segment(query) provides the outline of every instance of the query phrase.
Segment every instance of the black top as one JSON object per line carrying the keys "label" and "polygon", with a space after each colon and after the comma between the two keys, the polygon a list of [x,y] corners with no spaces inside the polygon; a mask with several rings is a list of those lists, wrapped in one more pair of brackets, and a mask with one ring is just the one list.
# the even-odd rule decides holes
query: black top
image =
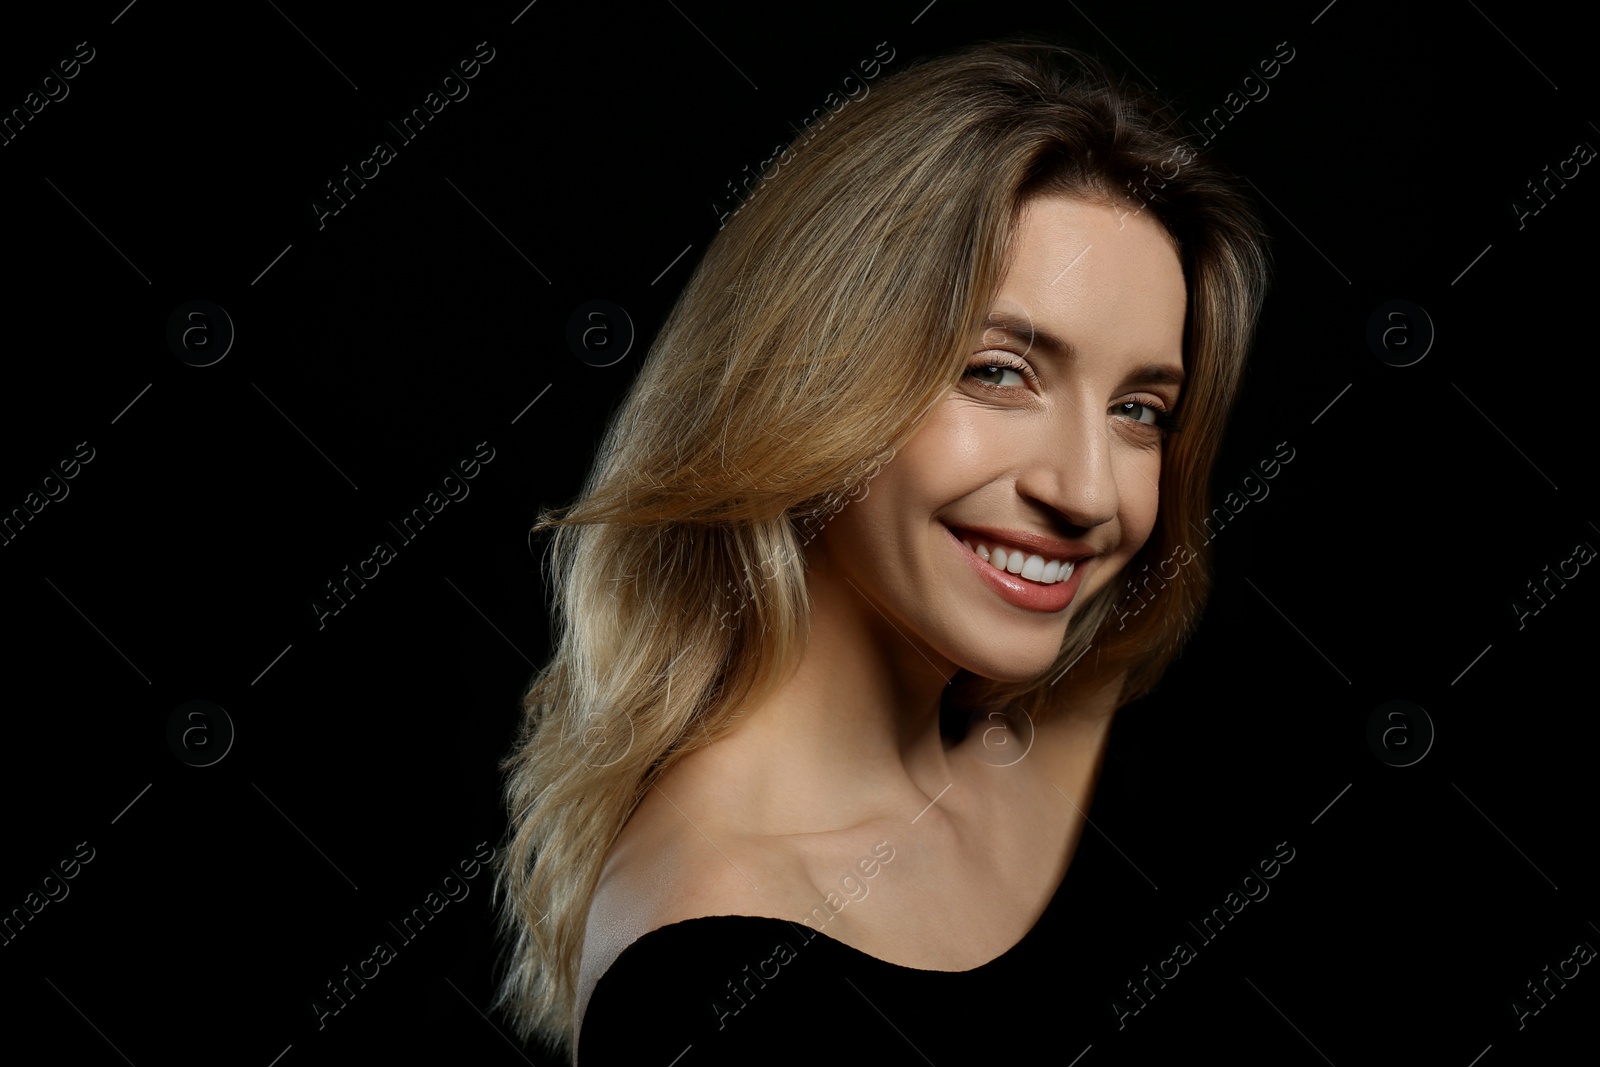
{"label": "black top", "polygon": [[[658,1067],[780,1063],[960,1064],[981,1062],[1066,1064],[1117,1027],[1106,952],[1119,932],[1115,918],[1133,873],[1096,828],[1086,824],[1068,871],[1036,924],[1010,950],[966,972],[923,970],[882,961],[799,922],[767,917],[713,916],[683,920],[646,933],[624,950],[597,982],[583,1021],[578,1048],[581,1067],[648,1064]],[[1117,766],[1109,751],[1090,813],[1097,824],[1120,788]]]}

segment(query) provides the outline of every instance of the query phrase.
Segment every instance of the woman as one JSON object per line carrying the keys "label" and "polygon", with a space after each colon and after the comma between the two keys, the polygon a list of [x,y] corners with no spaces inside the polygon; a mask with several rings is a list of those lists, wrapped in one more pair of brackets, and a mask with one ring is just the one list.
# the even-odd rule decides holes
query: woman
{"label": "woman", "polygon": [[1185,533],[1206,508],[1208,479],[1260,304],[1267,262],[1251,209],[1223,174],[1187,149],[1173,125],[1084,56],[1052,45],[1011,41],[920,62],[839,109],[816,136],[784,153],[706,252],[609,429],[579,503],[535,528],[551,528],[561,628],[555,655],[526,694],[527,727],[507,765],[513,836],[499,875],[511,959],[500,1001],[520,1029],[585,1062],[747,1062],[755,1055],[804,1063],[847,1047],[918,1060],[931,1036],[964,1030],[939,999],[1021,994],[1020,962],[1070,930],[1051,917],[1083,826],[1114,711],[1151,688],[1195,622],[1207,588],[1206,560]]}

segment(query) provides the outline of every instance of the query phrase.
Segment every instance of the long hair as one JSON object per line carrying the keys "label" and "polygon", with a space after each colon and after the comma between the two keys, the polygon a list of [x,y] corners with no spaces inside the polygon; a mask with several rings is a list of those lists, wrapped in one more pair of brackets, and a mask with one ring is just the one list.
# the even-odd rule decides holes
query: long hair
{"label": "long hair", "polygon": [[[1003,274],[1020,207],[1033,195],[1066,194],[1149,213],[1176,242],[1188,290],[1182,428],[1163,445],[1159,520],[1123,575],[1082,605],[1049,672],[1025,684],[962,675],[946,696],[971,709],[1023,708],[1037,723],[1120,678],[1118,706],[1149,690],[1196,622],[1209,585],[1205,544],[1182,550],[1208,505],[1210,474],[1264,293],[1268,259],[1253,210],[1226,173],[1192,151],[1159,105],[1116,83],[1093,58],[1053,44],[1008,40],[919,61],[834,112],[817,134],[774,160],[755,194],[709,245],[608,427],[577,502],[541,514],[535,531],[554,530],[549,549],[555,604],[554,654],[525,692],[523,729],[504,765],[511,834],[496,881],[507,963],[497,1002],[523,1037],[570,1049],[575,1033],[577,976],[589,905],[608,849],[645,792],[680,758],[729,731],[743,706],[770,691],[803,652],[810,621],[802,546],[958,384]],[[885,381],[903,389],[886,402]]]}

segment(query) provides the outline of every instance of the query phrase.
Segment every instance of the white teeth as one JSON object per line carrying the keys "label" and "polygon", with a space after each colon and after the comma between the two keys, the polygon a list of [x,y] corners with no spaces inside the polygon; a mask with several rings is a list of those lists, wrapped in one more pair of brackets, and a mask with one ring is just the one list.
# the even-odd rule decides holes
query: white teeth
{"label": "white teeth", "polygon": [[1042,584],[1050,584],[1070,578],[1075,568],[1075,561],[1046,560],[1038,554],[1028,554],[1019,549],[994,548],[963,538],[962,543],[977,556],[996,568]]}

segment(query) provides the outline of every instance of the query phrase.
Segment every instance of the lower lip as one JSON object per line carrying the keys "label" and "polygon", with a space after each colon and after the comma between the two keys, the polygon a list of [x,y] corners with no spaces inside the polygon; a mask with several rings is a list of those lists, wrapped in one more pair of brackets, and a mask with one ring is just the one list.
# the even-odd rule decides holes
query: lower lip
{"label": "lower lip", "polygon": [[1080,559],[1067,580],[1050,584],[1037,583],[1001,570],[978,556],[966,546],[955,532],[946,527],[954,544],[968,564],[987,585],[1008,602],[1020,608],[1043,613],[1061,612],[1072,602],[1078,590],[1087,559]]}

